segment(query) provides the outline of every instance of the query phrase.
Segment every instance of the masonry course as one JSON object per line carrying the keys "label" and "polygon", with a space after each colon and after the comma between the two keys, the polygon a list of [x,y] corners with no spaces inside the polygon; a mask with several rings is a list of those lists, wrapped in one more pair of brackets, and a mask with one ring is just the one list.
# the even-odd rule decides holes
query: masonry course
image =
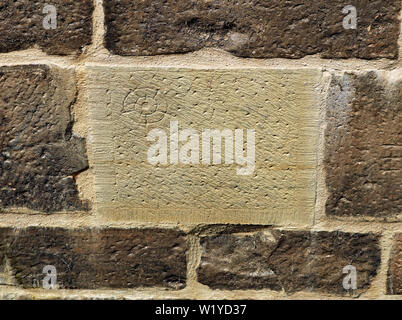
{"label": "masonry course", "polygon": [[[206,47],[220,48],[241,57],[267,58],[300,58],[307,55],[320,54],[326,58],[394,58],[398,57],[399,14],[402,5],[399,0],[383,1],[346,1],[340,0],[328,1],[324,0],[316,1],[303,0],[291,1],[242,0],[238,1],[218,0],[211,1],[187,0],[170,1],[154,0],[139,1],[123,0],[108,0],[103,2],[105,10],[105,22],[107,27],[106,46],[112,53],[120,55],[153,55],[191,52]],[[345,15],[341,12],[346,5],[356,6],[358,24],[356,29],[344,29],[343,22]]]}

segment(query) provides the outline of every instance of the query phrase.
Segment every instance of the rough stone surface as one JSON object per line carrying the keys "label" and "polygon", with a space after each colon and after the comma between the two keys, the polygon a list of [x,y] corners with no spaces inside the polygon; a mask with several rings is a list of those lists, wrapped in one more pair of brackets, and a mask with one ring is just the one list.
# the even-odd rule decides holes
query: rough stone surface
{"label": "rough stone surface", "polygon": [[354,234],[339,232],[319,232],[267,230],[255,233],[245,234],[221,234],[213,236],[206,236],[201,239],[202,251],[201,261],[197,271],[198,281],[214,289],[225,289],[229,290],[246,289],[261,289],[266,288],[278,291],[283,290],[289,294],[299,291],[312,291],[336,294],[351,294],[343,288],[343,268],[348,265],[354,265],[357,270],[357,289],[354,294],[367,290],[380,265],[381,251],[378,245],[378,236],[373,234]]}
{"label": "rough stone surface", "polygon": [[[104,4],[107,29],[106,47],[114,53],[121,55],[148,55],[190,52],[206,47],[218,47],[233,53],[237,56],[267,58],[275,57],[298,58],[308,55],[320,53],[326,58],[346,58],[353,57],[369,59],[376,58],[396,58],[398,54],[399,16],[401,5],[400,0],[354,0],[350,1],[338,0],[329,1],[325,0],[312,1],[308,0],[285,1],[281,0],[240,0],[236,1],[224,0],[183,0],[173,1],[151,0],[140,1],[122,0],[106,0]],[[341,11],[347,5],[356,6],[358,23],[357,29],[344,29],[342,21],[347,15]]]}
{"label": "rough stone surface", "polygon": [[326,206],[327,214],[341,216],[361,216],[390,217],[400,215],[402,211],[402,190],[401,186],[402,166],[402,73],[397,70],[390,72],[363,72],[358,74],[346,73],[342,76],[334,75],[328,96],[326,142],[325,152],[326,182],[329,194]]}
{"label": "rough stone surface", "polygon": [[[7,52],[26,49],[36,46],[40,46],[46,53],[64,55],[80,51],[85,46],[91,44],[93,0],[54,0],[50,1],[46,0],[2,0],[0,4],[0,52]],[[43,12],[45,5],[51,5],[55,6],[57,14],[57,28],[46,30],[43,25],[44,20],[48,14]]]}
{"label": "rough stone surface", "polygon": [[76,136],[72,132],[73,119],[70,113],[70,107],[75,99],[76,92],[73,73],[69,71],[40,65],[25,65],[0,68],[0,207],[22,207],[49,212],[56,211],[85,209],[88,205],[80,200],[73,176],[88,167],[84,139]]}
{"label": "rough stone surface", "polygon": [[49,265],[56,267],[58,288],[73,289],[130,288],[156,286],[178,289],[185,287],[186,277],[186,242],[184,233],[176,230],[151,228],[147,229],[73,229],[31,227],[24,229],[0,229],[0,238],[2,242],[0,246],[3,257],[1,264],[9,263],[17,285],[29,288],[38,285],[42,286],[42,280],[45,276],[42,272],[44,266]]}
{"label": "rough stone surface", "polygon": [[[111,218],[123,216],[141,221],[205,223],[264,223],[283,222],[312,224],[315,196],[316,149],[318,133],[319,95],[316,88],[320,86],[321,73],[310,69],[276,70],[253,69],[249,70],[182,70],[161,68],[141,69],[126,67],[100,67],[88,67],[87,85],[90,110],[89,121],[92,147],[96,197],[98,214]],[[251,156],[252,144],[245,130],[255,130],[255,158],[249,165],[241,164],[235,151],[235,130],[241,130],[244,139],[238,150],[243,150],[245,155]],[[149,156],[150,150],[163,140],[166,144],[166,163],[152,163]],[[181,136],[185,129],[194,130],[197,147],[185,153],[190,138]],[[176,139],[171,127],[173,121],[177,121],[181,141],[176,149],[166,142]],[[154,130],[163,131],[168,140],[148,139]],[[202,135],[205,130],[218,130],[208,142],[203,142]],[[231,137],[227,139],[221,136],[222,130],[229,130]],[[221,144],[214,156],[210,155],[217,145],[216,139]],[[181,155],[175,160],[172,150]],[[205,162],[204,152],[211,157]],[[232,162],[228,162],[229,154],[233,155]],[[238,173],[248,167],[246,174]],[[222,155],[216,163],[216,154]],[[190,153],[193,160],[187,162]]]}
{"label": "rough stone surface", "polygon": [[391,258],[390,260],[388,274],[387,289],[387,293],[391,295],[402,295],[402,233],[395,235],[395,240],[391,254]]}

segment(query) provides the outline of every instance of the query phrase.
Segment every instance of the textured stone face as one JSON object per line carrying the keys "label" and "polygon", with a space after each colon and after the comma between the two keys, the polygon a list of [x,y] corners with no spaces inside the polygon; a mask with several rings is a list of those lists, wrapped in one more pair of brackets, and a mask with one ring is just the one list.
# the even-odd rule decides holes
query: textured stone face
{"label": "textured stone face", "polygon": [[[120,0],[105,0],[104,4],[107,29],[106,40],[107,48],[117,55],[149,55],[190,52],[206,47],[222,48],[239,56],[260,58],[268,57],[300,58],[307,55],[320,53],[327,58],[344,58],[353,57],[369,59],[382,57],[396,58],[398,54],[398,47],[400,0],[355,0],[351,1],[337,0],[330,1],[324,0],[313,1],[307,0],[288,1],[276,0],[241,0],[237,1],[221,0],[184,0],[172,1],[150,0],[142,1]],[[348,5],[354,5],[357,11],[357,29],[344,29],[343,21],[348,15],[341,11]]]}
{"label": "textured stone face", "polygon": [[325,162],[329,195],[326,206],[327,214],[342,216],[363,216],[390,217],[399,215],[402,211],[401,185],[402,153],[402,79],[401,72],[396,70],[388,73],[381,73],[371,72],[356,74],[346,73],[342,76],[334,76],[330,88],[328,99]]}
{"label": "textured stone face", "polygon": [[[229,71],[209,70],[141,69],[127,68],[88,67],[89,117],[94,165],[96,198],[98,213],[110,218],[124,216],[130,219],[145,221],[215,222],[266,223],[276,222],[311,223],[314,210],[316,149],[318,132],[318,108],[316,88],[320,83],[320,73],[312,70],[235,70]],[[166,162],[153,163],[149,156],[158,139],[149,139],[156,130],[167,139],[159,137],[158,143],[169,141],[164,153]],[[187,129],[193,130],[197,147],[188,152],[183,151],[191,140],[182,133]],[[206,130],[219,130],[219,134],[214,135],[221,144],[211,139],[204,143],[202,136]],[[255,159],[246,165],[238,161],[239,149],[248,158],[254,148]],[[215,162],[215,155],[210,155],[218,144],[219,161]],[[255,143],[249,138],[249,130],[254,130]],[[244,140],[237,139],[236,129],[242,132]],[[173,143],[180,136],[177,148],[172,147]],[[234,157],[232,163],[227,162],[230,154]],[[185,161],[190,153],[192,161]],[[178,130],[177,134],[173,129],[176,123]],[[238,172],[246,168],[249,172]],[[176,157],[171,150],[177,150]],[[219,135],[226,130],[227,135]]]}
{"label": "textured stone face", "polygon": [[343,271],[344,266],[353,265],[357,271],[357,293],[364,291],[368,288],[380,264],[381,251],[378,245],[378,236],[371,234],[354,234],[338,232],[279,231],[273,230],[247,234],[225,234],[203,237],[201,243],[203,251],[200,265],[198,269],[198,281],[214,289],[225,289],[229,290],[246,289],[261,289],[266,288],[278,291],[283,290],[287,293],[293,293],[299,291],[312,291],[339,294],[347,293],[343,286],[343,280],[346,275]]}
{"label": "textured stone face", "polygon": [[[54,0],[50,1],[44,0],[2,0],[0,14],[0,52],[7,52],[26,49],[36,46],[41,47],[46,53],[64,55],[79,51],[82,47],[91,44],[93,1],[89,0]],[[46,29],[43,22],[45,21],[45,26],[51,25],[48,16],[54,12],[44,10],[47,4],[55,7],[57,16],[57,24],[55,28]]]}
{"label": "textured stone face", "polygon": [[391,257],[389,265],[388,276],[387,289],[387,293],[393,295],[402,295],[402,233],[396,235],[393,247],[391,254]]}
{"label": "textured stone face", "polygon": [[34,287],[38,282],[42,286],[41,280],[46,276],[42,273],[44,265],[53,265],[57,272],[57,283],[59,288],[72,289],[127,288],[155,286],[160,286],[177,289],[185,287],[186,277],[186,258],[185,254],[186,246],[185,235],[181,231],[155,228],[149,229],[78,229],[70,230],[59,228],[46,228],[30,227],[26,229],[0,229],[2,242],[0,246],[3,253],[2,265],[7,262],[11,269],[17,284],[27,288]]}
{"label": "textured stone face", "polygon": [[73,120],[70,114],[70,106],[75,101],[76,89],[72,72],[40,65],[29,65],[25,66],[0,67],[0,207],[24,207],[48,212],[55,211],[84,209],[88,206],[80,201],[73,176],[88,167],[86,155],[84,139],[73,135],[71,131]]}

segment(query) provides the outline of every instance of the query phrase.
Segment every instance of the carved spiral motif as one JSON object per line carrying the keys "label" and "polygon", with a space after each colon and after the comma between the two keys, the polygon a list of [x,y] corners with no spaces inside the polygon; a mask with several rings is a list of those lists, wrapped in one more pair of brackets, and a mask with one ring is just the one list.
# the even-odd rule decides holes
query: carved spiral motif
{"label": "carved spiral motif", "polygon": [[161,121],[164,117],[167,111],[166,99],[163,99],[163,95],[159,89],[149,88],[143,88],[139,89],[135,89],[128,94],[124,100],[123,105],[123,110],[122,117],[126,117],[129,122],[142,123],[144,124],[149,123],[155,123]]}

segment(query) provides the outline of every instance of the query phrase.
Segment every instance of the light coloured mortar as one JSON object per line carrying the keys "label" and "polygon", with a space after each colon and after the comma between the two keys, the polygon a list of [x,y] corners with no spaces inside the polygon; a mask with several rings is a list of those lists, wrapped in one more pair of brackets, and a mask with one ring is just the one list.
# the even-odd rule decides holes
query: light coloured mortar
{"label": "light coloured mortar", "polygon": [[[283,59],[261,59],[239,58],[221,50],[208,48],[192,53],[145,57],[121,57],[110,54],[102,45],[105,31],[102,0],[94,0],[95,8],[93,19],[93,43],[84,49],[82,54],[62,57],[47,55],[37,48],[15,52],[0,54],[0,65],[47,64],[75,70],[78,92],[77,101],[72,110],[75,120],[73,131],[85,137],[88,131],[87,110],[84,95],[86,87],[83,81],[85,64],[92,65],[158,67],[173,67],[201,69],[277,68],[281,69],[302,68],[318,68],[322,70],[324,79],[329,83],[328,71],[393,70],[402,67],[402,31],[399,38],[399,60],[380,59],[376,60],[349,59],[343,60],[321,59],[318,54],[297,60]],[[46,226],[71,228],[86,227],[118,227],[125,228],[150,227],[179,228],[190,233],[188,237],[188,272],[187,286],[184,290],[174,291],[158,288],[128,290],[63,290],[23,289],[11,286],[0,286],[0,298],[55,299],[234,299],[346,299],[348,298],[326,294],[301,292],[290,295],[269,290],[238,290],[232,291],[212,290],[196,281],[196,269],[201,259],[201,247],[198,240],[200,235],[212,234],[225,227],[197,225],[164,224],[129,222],[106,222],[98,220],[92,212],[58,213],[49,215],[22,208],[9,210],[0,216],[0,227]],[[328,194],[325,185],[325,171],[322,163],[324,150],[325,110],[325,100],[321,105],[321,118],[320,141],[318,151],[315,223],[310,229],[314,231],[337,231],[363,233],[372,232],[381,234],[382,259],[378,273],[368,291],[361,295],[360,299],[402,299],[402,297],[385,295],[388,266],[394,235],[402,230],[402,221],[385,222],[377,218],[352,218],[326,217],[325,212],[325,202]],[[94,200],[92,167],[78,176],[77,182],[80,195],[86,199]],[[281,229],[294,230],[288,226],[277,226]],[[308,229],[307,225],[301,229]]]}

